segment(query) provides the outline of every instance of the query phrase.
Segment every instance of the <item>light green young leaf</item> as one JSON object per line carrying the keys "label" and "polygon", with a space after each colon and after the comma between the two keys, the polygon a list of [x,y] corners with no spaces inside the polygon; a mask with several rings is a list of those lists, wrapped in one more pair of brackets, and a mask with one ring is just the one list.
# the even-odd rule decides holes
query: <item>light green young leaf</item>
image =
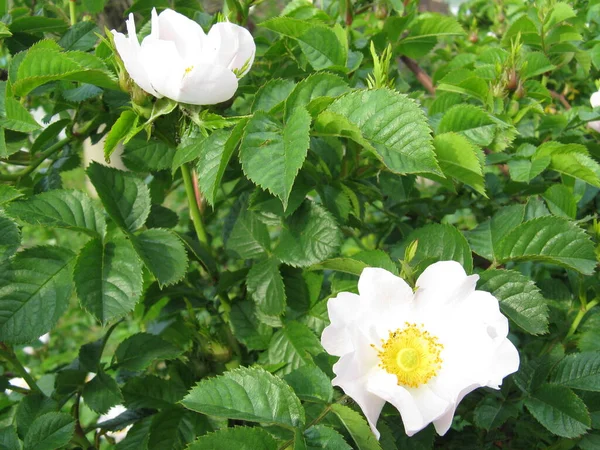
{"label": "light green young leaf", "polygon": [[430,173],[442,175],[436,161],[429,127],[423,112],[412,99],[389,89],[374,89],[353,91],[335,100],[316,120],[315,130],[321,133],[349,137],[362,145],[366,142],[368,147],[393,173]]}
{"label": "light green young leaf", "polygon": [[38,130],[40,126],[31,115],[23,106],[19,101],[12,97],[7,96],[4,100],[4,117],[0,117],[0,127],[18,132],[29,133]]}
{"label": "light green young leaf", "polygon": [[90,198],[81,191],[59,190],[53,190],[33,196],[26,200],[11,203],[7,208],[7,213],[21,222],[26,224],[65,228],[83,232],[95,237],[100,237],[104,236],[106,228],[105,220],[101,210],[94,204]]}
{"label": "light green young leaf", "polygon": [[150,272],[154,275],[161,286],[165,286],[173,284],[182,279],[186,272],[188,260],[184,246],[181,240],[174,234],[171,231],[157,228],[147,230],[143,231],[136,235],[130,235],[131,241],[135,250]]}
{"label": "light green young leaf", "polygon": [[0,185],[0,205],[10,202],[24,195],[18,190],[8,185]]}
{"label": "light green young leaf", "polygon": [[322,107],[326,106],[335,98],[349,91],[348,85],[343,79],[336,75],[324,72],[311,75],[299,82],[287,98],[285,102],[285,117],[287,122],[292,114],[297,108],[302,107],[306,108],[312,115],[321,111]]}
{"label": "light green young leaf", "polygon": [[532,415],[547,429],[552,433],[559,436],[567,438],[575,438],[582,435],[590,428],[591,424],[589,413],[583,401],[572,391],[566,387],[558,385],[544,384],[533,393],[531,397],[525,399],[524,404]]}
{"label": "light green young leaf", "polygon": [[531,160],[525,159],[513,159],[508,162],[508,167],[512,181],[528,183],[534,178],[539,175],[550,165],[551,158],[548,156]]}
{"label": "light green young leaf", "polygon": [[455,18],[451,16],[432,13],[423,13],[425,14],[420,14],[410,27],[410,34],[402,40],[405,42],[426,37],[449,36],[458,36],[466,34],[464,30]]}
{"label": "light green young leaf", "polygon": [[483,152],[477,147],[470,143],[467,138],[456,133],[451,132],[437,135],[434,139],[434,147],[439,165],[446,176],[450,176],[461,182],[470,186],[486,198],[485,187],[481,162],[484,158]]}
{"label": "light green young leaf", "polygon": [[140,297],[142,289],[142,265],[130,241],[122,236],[118,236],[106,241],[96,239],[89,241],[80,253],[73,274],[73,278],[76,290],[82,306],[92,314],[99,322],[105,323],[126,314],[132,310]]}
{"label": "light green young leaf", "polygon": [[309,145],[309,136],[311,117],[304,108],[297,108],[284,126],[275,117],[261,111],[257,112],[248,122],[240,147],[240,159],[245,174],[256,184],[280,198],[285,210],[296,177],[305,160]]}
{"label": "light green young leaf", "polygon": [[106,136],[104,143],[104,156],[105,160],[110,161],[111,156],[118,144],[124,140],[128,136],[132,129],[136,129],[139,118],[137,114],[130,110],[124,110],[115,122]]}
{"label": "light green young leaf", "polygon": [[277,450],[279,447],[277,441],[266,431],[259,427],[234,427],[230,428],[225,428],[215,432],[202,436],[191,444],[187,450],[222,450],[226,449],[245,450]]}
{"label": "light green young leaf", "polygon": [[518,326],[527,332],[534,335],[548,333],[548,307],[546,301],[533,281],[516,271],[489,269],[480,275],[480,279],[478,283],[478,289],[489,292],[500,301],[500,310]]}
{"label": "light green young leaf", "polygon": [[0,340],[8,343],[19,344],[29,342],[50,331],[68,307],[72,291],[71,273],[75,256],[70,250],[56,246],[41,246],[30,248],[18,253],[12,260],[6,261],[0,265]]}
{"label": "light green young leaf", "polygon": [[381,446],[365,420],[359,413],[346,406],[336,403],[331,406],[332,411],[340,420],[352,437],[356,445],[358,450],[381,450]]}
{"label": "light green young leaf", "polygon": [[514,229],[500,242],[496,254],[499,262],[525,260],[540,261],[558,265],[575,270],[587,275],[591,275],[596,265],[596,260],[593,243],[583,230],[573,223],[565,219],[557,217],[545,216],[525,222]]}
{"label": "light green young leaf", "polygon": [[562,184],[554,184],[547,189],[542,195],[542,197],[546,202],[550,211],[555,215],[569,219],[575,219],[577,211],[577,204],[571,190]]}
{"label": "light green young leaf", "polygon": [[114,355],[114,362],[120,368],[132,371],[140,371],[146,369],[154,360],[169,360],[177,358],[183,353],[183,349],[179,348],[168,342],[158,336],[151,334],[142,332],[132,335],[119,344]]}
{"label": "light green young leaf", "polygon": [[292,429],[303,426],[305,419],[305,414],[300,402],[289,386],[281,379],[272,375],[260,367],[240,368],[226,372],[220,376],[203,380],[196,385],[181,402],[186,408],[205,414],[219,417],[256,422],[273,424]]}
{"label": "light green young leaf", "polygon": [[497,127],[497,125],[484,110],[474,105],[466,104],[458,104],[445,111],[436,131],[440,134],[451,132],[456,132],[462,134],[475,144],[481,146],[485,146],[489,145],[493,142]]}
{"label": "light green young leaf", "polygon": [[520,71],[520,75],[523,81],[530,78],[552,71],[556,68],[545,55],[541,52],[530,52],[532,53],[527,53],[522,64],[522,67]]}
{"label": "light green young leaf", "polygon": [[249,271],[246,282],[248,291],[256,303],[258,309],[267,315],[274,316],[280,315],[284,312],[286,304],[286,298],[283,281],[282,277],[279,270],[279,262],[274,259],[269,259],[254,264]]}
{"label": "light green young leaf", "polygon": [[150,211],[150,195],[149,190],[142,180],[131,174],[93,162],[88,166],[87,173],[99,196],[107,212],[116,223],[124,230],[130,232],[137,230],[144,224]]}

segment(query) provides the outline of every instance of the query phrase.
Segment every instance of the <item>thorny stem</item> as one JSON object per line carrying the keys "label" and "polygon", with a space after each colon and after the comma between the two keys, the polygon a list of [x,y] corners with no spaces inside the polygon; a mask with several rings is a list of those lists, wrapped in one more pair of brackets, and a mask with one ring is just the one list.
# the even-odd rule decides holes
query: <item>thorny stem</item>
{"label": "thorny stem", "polygon": [[195,193],[192,178],[192,170],[187,163],[181,166],[181,171],[186,191],[191,216],[196,233],[200,242],[208,246],[209,244],[207,235],[204,226],[200,210],[198,206],[198,202]]}
{"label": "thorny stem", "polygon": [[0,342],[0,356],[4,357],[13,367],[17,373],[22,378],[23,378],[32,391],[42,394],[41,390],[31,375],[27,371],[18,359],[12,348],[8,345]]}

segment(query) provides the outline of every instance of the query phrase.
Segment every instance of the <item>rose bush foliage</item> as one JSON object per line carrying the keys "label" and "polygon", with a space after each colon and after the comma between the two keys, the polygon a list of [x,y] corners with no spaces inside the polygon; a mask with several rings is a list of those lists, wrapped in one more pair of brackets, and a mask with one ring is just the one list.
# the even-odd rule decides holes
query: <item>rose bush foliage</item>
{"label": "rose bush foliage", "polygon": [[[227,0],[216,13],[195,0],[135,1],[113,27],[124,33],[126,15],[134,14],[140,42],[152,33],[151,10],[171,8],[201,26],[205,33],[227,20],[250,30],[256,45],[255,60],[236,61],[218,57],[199,59],[210,74],[222,70],[236,94],[226,102],[190,101],[172,93],[186,84],[168,83],[170,91],[149,96],[114,48],[119,46],[100,12],[111,3],[101,0],[71,2],[0,2],[0,356],[1,362],[0,447],[12,449],[94,448],[141,449],[270,449],[597,448],[600,440],[600,279],[598,275],[600,184],[599,110],[591,99],[600,68],[600,2],[468,0],[454,15],[420,11],[415,0],[269,2]],[[503,379],[500,390],[480,388],[462,398],[444,436],[437,436],[432,424],[408,438],[398,410],[386,404],[378,417],[378,441],[354,400],[332,386],[337,358],[326,353],[319,338],[329,325],[328,301],[356,291],[363,268],[384,269],[415,287],[416,280],[438,261],[457,261],[468,275],[479,275],[475,289],[493,294],[509,324],[508,338],[519,352],[519,370]],[[126,171],[95,163],[82,168],[85,141],[102,145],[108,161],[121,146]],[[141,68],[163,71],[176,55]],[[450,279],[429,280],[443,293]],[[185,77],[190,66],[172,66]],[[456,313],[458,325],[470,316]]]}

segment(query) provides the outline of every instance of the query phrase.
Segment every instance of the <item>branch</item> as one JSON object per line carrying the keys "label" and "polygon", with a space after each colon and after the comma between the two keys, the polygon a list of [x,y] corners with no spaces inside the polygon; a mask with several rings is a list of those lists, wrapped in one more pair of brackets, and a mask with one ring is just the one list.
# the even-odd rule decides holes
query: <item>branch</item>
{"label": "branch", "polygon": [[553,90],[550,90],[551,97],[554,99],[559,100],[566,110],[570,110],[571,106],[563,94],[559,94],[559,93]]}
{"label": "branch", "polygon": [[413,72],[417,79],[429,93],[433,96],[435,96],[435,88],[433,84],[430,76],[425,72],[421,68],[416,61],[406,56],[401,56],[400,60]]}

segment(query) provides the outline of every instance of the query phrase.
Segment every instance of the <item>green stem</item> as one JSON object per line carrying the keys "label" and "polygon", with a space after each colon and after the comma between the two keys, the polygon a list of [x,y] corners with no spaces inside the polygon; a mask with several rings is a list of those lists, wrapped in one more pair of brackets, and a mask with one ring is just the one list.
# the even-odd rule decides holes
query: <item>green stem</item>
{"label": "green stem", "polygon": [[566,336],[566,339],[570,338],[576,331],[582,320],[588,311],[590,311],[592,308],[600,303],[600,298],[597,298],[592,301],[588,303],[579,310],[575,318],[572,323],[570,328]]}
{"label": "green stem", "polygon": [[71,26],[75,25],[77,21],[76,14],[76,0],[70,0],[69,2],[70,22]]}
{"label": "green stem", "polygon": [[196,233],[200,242],[207,246],[209,245],[208,238],[205,230],[194,189],[192,179],[192,170],[187,163],[181,166],[181,171],[186,191],[191,216]]}
{"label": "green stem", "polygon": [[26,370],[19,360],[11,347],[3,343],[0,343],[0,356],[3,356],[13,367],[19,376],[24,379],[32,391],[42,394],[41,390],[33,378]]}

